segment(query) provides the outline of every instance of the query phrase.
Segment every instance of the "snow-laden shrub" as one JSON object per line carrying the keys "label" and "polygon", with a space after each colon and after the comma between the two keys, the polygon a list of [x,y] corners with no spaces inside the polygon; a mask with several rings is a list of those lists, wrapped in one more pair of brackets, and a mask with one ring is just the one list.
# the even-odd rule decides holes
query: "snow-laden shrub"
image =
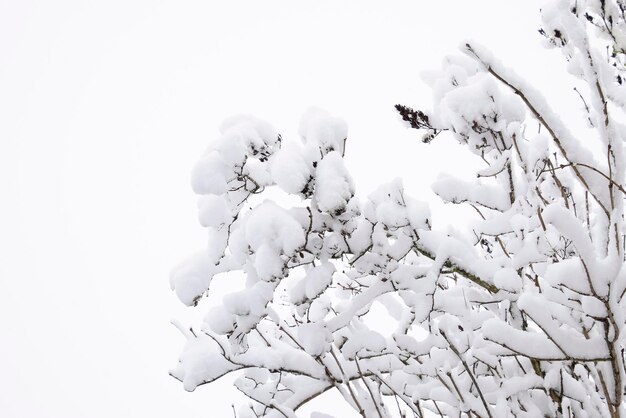
{"label": "snow-laden shrub", "polygon": [[[626,417],[624,360],[626,271],[624,254],[625,126],[619,121],[626,105],[623,83],[626,48],[625,7],[623,1],[557,1],[543,10],[545,43],[562,50],[577,81],[589,130],[573,133],[565,122],[569,116],[552,111],[542,94],[476,44],[465,44],[461,55],[450,57],[432,81],[435,101],[431,111],[418,111],[398,104],[397,110],[410,127],[425,131],[424,142],[435,140],[437,135],[451,135],[485,162],[472,181],[441,176],[432,188],[445,201],[474,207],[477,217],[471,228],[475,239],[431,223],[428,206],[406,195],[400,180],[382,186],[363,203],[354,198],[354,184],[342,160],[347,133],[346,123],[317,109],[305,114],[300,129],[301,141],[284,139],[268,124],[246,116],[225,122],[221,136],[194,167],[192,185],[199,196],[199,217],[209,236],[208,248],[173,271],[170,284],[184,303],[193,305],[210,292],[212,280],[225,280],[236,270],[245,276],[245,285],[209,311],[202,328],[184,332],[189,341],[172,373],[189,391],[236,370],[242,372],[235,385],[253,402],[241,408],[238,416],[294,417],[298,408],[328,390],[337,390],[362,417],[432,416],[507,417],[575,416],[580,417]],[[368,314],[375,304],[385,307],[389,317],[387,336],[374,330]],[[261,198],[277,187],[292,198],[272,201]]]}

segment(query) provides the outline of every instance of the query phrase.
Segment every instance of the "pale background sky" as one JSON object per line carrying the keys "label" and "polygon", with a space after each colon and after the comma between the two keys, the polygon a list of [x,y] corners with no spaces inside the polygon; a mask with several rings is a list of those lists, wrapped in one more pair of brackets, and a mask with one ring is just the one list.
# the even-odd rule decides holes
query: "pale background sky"
{"label": "pale background sky", "polygon": [[420,144],[417,132],[403,129],[393,110],[394,103],[429,107],[431,94],[418,78],[421,71],[439,67],[443,55],[453,53],[463,38],[477,39],[544,90],[557,89],[544,75],[552,55],[539,47],[539,1],[358,1],[300,0],[230,1],[52,1],[0,0],[0,417],[230,417],[229,385],[209,385],[189,394],[167,372],[176,362],[184,340],[168,321],[192,316],[169,289],[168,276],[171,267],[204,245],[203,229],[196,222],[195,199],[189,185],[190,168],[216,134],[222,118],[244,112],[269,120],[285,137],[295,137],[299,116],[308,106],[316,105],[346,119],[350,128],[347,160],[362,196],[381,183],[402,175],[412,195],[426,199],[433,173],[451,165],[459,166],[452,143]]}

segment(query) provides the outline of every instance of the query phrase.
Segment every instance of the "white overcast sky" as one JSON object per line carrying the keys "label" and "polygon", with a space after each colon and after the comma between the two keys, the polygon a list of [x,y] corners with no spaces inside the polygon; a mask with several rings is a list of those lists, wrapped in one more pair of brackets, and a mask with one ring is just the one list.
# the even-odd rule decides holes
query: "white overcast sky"
{"label": "white overcast sky", "polygon": [[519,72],[547,89],[558,88],[545,82],[546,61],[552,56],[539,47],[539,1],[266,0],[262,1],[56,1],[0,0],[0,417],[231,417],[228,385],[207,385],[190,394],[168,375],[184,342],[169,320],[190,317],[169,288],[168,273],[175,264],[204,245],[204,234],[196,220],[195,199],[189,186],[189,172],[196,159],[215,136],[222,118],[244,112],[269,120],[285,137],[295,136],[300,113],[313,104],[345,118],[349,125],[348,162],[362,195],[395,176],[403,176],[412,194],[425,199],[432,173],[460,163],[443,153],[455,151],[450,143],[422,145],[416,131],[404,130],[393,111],[394,103],[428,107],[431,95],[418,78],[420,71],[439,68],[443,55],[453,53],[464,38],[480,40]]}

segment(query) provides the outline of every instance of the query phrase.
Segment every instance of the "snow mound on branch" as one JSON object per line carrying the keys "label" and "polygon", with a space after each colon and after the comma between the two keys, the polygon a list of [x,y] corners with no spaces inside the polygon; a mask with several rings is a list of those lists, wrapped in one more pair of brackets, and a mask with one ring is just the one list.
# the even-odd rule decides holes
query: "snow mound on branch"
{"label": "snow mound on branch", "polygon": [[215,307],[210,310],[208,315],[205,318],[205,322],[211,330],[220,335],[225,335],[233,331],[235,327],[236,321],[236,316],[230,312],[226,311],[223,307]]}
{"label": "snow mound on branch", "polygon": [[315,197],[317,201],[319,209],[324,212],[332,213],[343,212],[348,203],[353,196],[355,191],[353,182],[344,164],[343,159],[337,151],[332,151],[321,160],[317,168],[316,179]]}
{"label": "snow mound on branch", "polygon": [[228,189],[228,182],[231,178],[230,167],[222,158],[218,152],[210,152],[201,158],[196,164],[192,170],[191,181],[193,191],[197,194],[214,194],[219,195],[225,193]]}
{"label": "snow mound on branch", "polygon": [[319,266],[315,267],[308,272],[306,278],[305,292],[308,299],[313,299],[320,295],[332,282],[332,276],[336,269],[332,263],[328,262],[324,262]]}
{"label": "snow mound on branch", "polygon": [[252,153],[258,152],[268,146],[272,146],[276,145],[279,136],[277,131],[267,122],[257,118],[247,115],[240,115],[227,118],[220,127],[220,132],[225,136],[230,134],[238,136],[236,138]]}
{"label": "snow mound on branch", "polygon": [[316,108],[311,108],[302,116],[298,132],[301,136],[305,144],[313,144],[319,147],[323,154],[333,151],[337,151],[343,154],[348,130],[346,122],[339,118],[333,117],[326,111]]}
{"label": "snow mound on branch", "polygon": [[497,271],[494,276],[494,283],[498,288],[506,290],[512,292],[517,292],[521,290],[523,285],[522,280],[514,269],[508,268],[504,268],[504,269]]}
{"label": "snow mound on branch", "polygon": [[199,253],[189,258],[173,269],[170,275],[170,286],[176,293],[179,299],[186,305],[190,306],[195,305],[201,296],[208,288],[214,272],[214,267],[210,262],[205,253]]}
{"label": "snow mound on branch", "polygon": [[486,207],[503,211],[507,210],[511,205],[509,198],[506,192],[497,186],[485,184],[479,180],[472,182],[463,181],[448,175],[440,174],[437,179],[432,185],[432,190],[445,201],[456,203],[466,202],[477,203]]}
{"label": "snow mound on branch", "polygon": [[219,347],[208,337],[189,338],[180,357],[178,365],[174,369],[170,371],[171,375],[183,382],[185,390],[192,391],[201,384],[211,382],[232,371],[241,368],[227,360],[222,356],[218,354]]}
{"label": "snow mound on branch", "polygon": [[206,194],[222,195],[228,192],[232,182],[236,180],[241,182],[241,174],[247,175],[259,185],[266,185],[271,179],[267,171],[266,162],[280,145],[280,137],[274,128],[266,122],[250,116],[235,116],[224,122],[220,129],[221,137],[207,149],[201,159],[197,162],[192,171],[191,181],[194,192],[201,195]]}
{"label": "snow mound on branch", "polygon": [[308,323],[298,326],[298,335],[300,342],[307,353],[314,357],[317,357],[330,350],[330,345],[333,340],[332,334],[330,332],[323,324],[315,323]]}
{"label": "snow mound on branch", "polygon": [[284,267],[284,262],[278,253],[269,244],[262,244],[257,250],[254,256],[254,267],[260,279],[265,280],[272,280],[273,278],[280,277]]}
{"label": "snow mound on branch", "polygon": [[387,347],[385,338],[377,332],[369,330],[364,330],[360,331],[357,331],[352,334],[342,348],[342,352],[346,358],[353,359],[358,356],[374,353],[381,353]]}
{"label": "snow mound on branch", "polygon": [[381,222],[386,226],[392,228],[398,228],[408,224],[415,229],[430,229],[430,210],[428,204],[414,199],[407,195],[404,190],[403,184],[401,179],[394,179],[392,182],[382,185],[367,197],[369,201],[364,210],[365,217],[372,222]]}
{"label": "snow mound on branch", "polygon": [[305,276],[292,286],[288,291],[289,298],[293,303],[298,304],[308,300],[312,300],[316,298],[325,291],[332,282],[332,276],[336,269],[332,263],[325,261],[321,265],[311,268],[306,272]]}
{"label": "snow mound on branch", "polygon": [[228,223],[232,220],[232,215],[230,206],[226,200],[222,197],[211,194],[200,196],[198,203],[198,218],[201,225],[205,227],[212,227],[219,228]]}
{"label": "snow mound on branch", "polygon": [[303,245],[305,240],[303,228],[291,215],[288,211],[270,201],[266,201],[261,204],[249,212],[245,224],[245,237],[247,242],[253,251],[258,251],[264,244],[283,253],[289,255],[293,254],[295,250]]}
{"label": "snow mound on branch", "polygon": [[293,194],[301,193],[309,181],[312,175],[311,168],[303,156],[304,149],[292,143],[287,143],[274,155],[270,167],[270,172],[275,183],[286,192]]}

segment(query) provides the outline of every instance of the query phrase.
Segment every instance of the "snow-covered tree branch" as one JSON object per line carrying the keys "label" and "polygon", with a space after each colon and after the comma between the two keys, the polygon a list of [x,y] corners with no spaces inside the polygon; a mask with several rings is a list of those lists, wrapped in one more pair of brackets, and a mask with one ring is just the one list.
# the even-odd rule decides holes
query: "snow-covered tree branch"
{"label": "snow-covered tree branch", "polygon": [[[476,216],[467,234],[432,224],[428,205],[407,195],[400,180],[382,186],[363,203],[356,198],[354,184],[343,162],[347,132],[346,123],[318,109],[307,112],[300,123],[300,141],[282,137],[269,124],[251,117],[237,117],[223,123],[220,136],[193,169],[193,187],[199,198],[199,220],[209,233],[209,247],[176,268],[170,281],[179,298],[191,307],[210,294],[212,282],[243,275],[246,284],[209,310],[203,326],[195,331],[180,327],[188,342],[172,374],[190,391],[232,372],[240,372],[236,387],[253,402],[237,411],[240,417],[296,417],[298,408],[327,391],[335,390],[364,418],[448,416],[493,417],[516,416],[626,417],[625,385],[626,281],[624,200],[626,196],[625,124],[626,3],[619,0],[562,0],[544,8],[542,34],[548,46],[561,49],[582,105],[581,115],[565,115],[551,109],[543,94],[477,44],[464,43],[459,54],[447,58],[440,72],[430,80],[435,95],[432,110],[416,110],[400,104],[396,108],[408,127],[424,131],[423,142],[437,141],[437,135],[450,135],[485,162],[472,181],[441,175],[432,188],[445,201],[474,208]],[[372,329],[373,306],[382,306],[393,320],[386,336]],[[572,117],[585,118],[589,127],[573,132],[567,122]]]}

